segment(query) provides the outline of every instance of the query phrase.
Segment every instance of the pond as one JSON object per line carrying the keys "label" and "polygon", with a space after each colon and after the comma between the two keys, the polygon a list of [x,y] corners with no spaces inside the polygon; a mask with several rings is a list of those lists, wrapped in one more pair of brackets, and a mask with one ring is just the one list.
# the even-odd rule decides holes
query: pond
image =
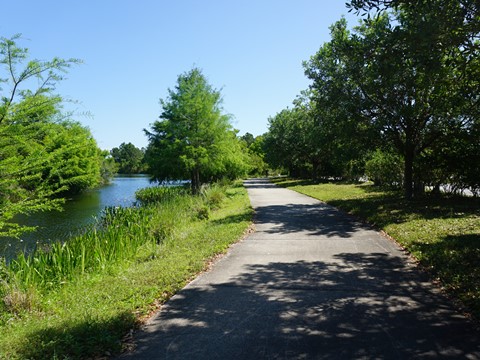
{"label": "pond", "polygon": [[125,207],[132,206],[135,201],[135,192],[139,189],[155,185],[151,183],[148,176],[144,175],[136,175],[132,176],[118,176],[113,179],[111,184],[95,189],[90,190],[78,196],[71,198],[65,203],[63,212],[55,211],[35,214],[29,217],[21,217],[18,221],[24,225],[39,226],[35,232],[22,235],[21,240],[6,238],[0,238],[0,255],[10,259],[18,253],[22,251],[28,252],[35,248],[37,245],[41,246],[49,243],[53,241],[63,241],[73,234],[77,233],[88,225],[93,223],[105,207],[112,206],[120,206]]}

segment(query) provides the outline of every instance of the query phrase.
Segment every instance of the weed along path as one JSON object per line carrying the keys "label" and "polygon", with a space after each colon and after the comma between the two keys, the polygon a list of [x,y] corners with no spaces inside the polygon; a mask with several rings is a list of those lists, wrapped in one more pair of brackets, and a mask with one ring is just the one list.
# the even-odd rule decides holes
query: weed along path
{"label": "weed along path", "polygon": [[418,271],[396,244],[346,215],[314,199],[271,184],[265,179],[245,181],[255,212],[256,232],[237,245],[208,272],[200,276],[172,298],[136,337],[137,350],[120,358],[131,359],[360,359],[461,358],[480,359],[480,335],[464,316],[455,310],[450,301]]}

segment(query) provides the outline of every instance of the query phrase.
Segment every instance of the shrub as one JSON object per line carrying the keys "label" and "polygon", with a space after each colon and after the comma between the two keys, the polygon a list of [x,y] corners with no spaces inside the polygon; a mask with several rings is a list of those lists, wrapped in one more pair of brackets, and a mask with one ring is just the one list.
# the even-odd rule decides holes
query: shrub
{"label": "shrub", "polygon": [[372,155],[365,165],[365,172],[369,179],[373,181],[375,185],[379,186],[396,187],[400,187],[403,182],[403,160],[397,155],[390,152],[385,152],[377,149]]}
{"label": "shrub", "polygon": [[196,215],[199,220],[208,220],[210,216],[210,209],[208,206],[204,205],[198,208],[196,212]]}

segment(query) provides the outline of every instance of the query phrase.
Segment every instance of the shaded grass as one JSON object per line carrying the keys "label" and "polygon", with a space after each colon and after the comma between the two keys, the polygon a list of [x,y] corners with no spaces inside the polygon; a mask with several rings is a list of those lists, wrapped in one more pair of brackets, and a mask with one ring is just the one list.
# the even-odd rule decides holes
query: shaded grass
{"label": "shaded grass", "polygon": [[[241,237],[250,224],[252,212],[245,189],[237,186],[222,190],[226,195],[216,209],[211,209],[209,220],[199,220],[195,212],[199,199],[194,199],[179,213],[170,214],[167,223],[168,235],[157,233],[165,227],[155,219],[154,215],[148,220],[136,219],[138,227],[146,226],[142,232],[151,239],[138,247],[133,255],[115,261],[108,265],[92,269],[47,286],[38,286],[31,289],[32,306],[15,312],[0,308],[0,315],[3,319],[0,323],[0,358],[23,359],[68,358],[75,359],[116,354],[122,350],[122,338],[144,318],[182,287],[198,273],[206,268],[211,258],[223,252]],[[146,208],[153,213],[166,212],[162,204],[154,204]],[[210,201],[206,192],[200,202]],[[218,199],[218,188],[213,196]]]}
{"label": "shaded grass", "polygon": [[290,179],[286,180],[281,179],[274,181],[280,185],[321,200],[363,219],[382,230],[395,239],[415,257],[435,278],[439,279],[446,290],[460,300],[476,318],[480,320],[480,199],[469,197],[425,197],[407,202],[399,192],[378,189],[370,184],[353,184],[335,183],[315,184],[302,182]]}

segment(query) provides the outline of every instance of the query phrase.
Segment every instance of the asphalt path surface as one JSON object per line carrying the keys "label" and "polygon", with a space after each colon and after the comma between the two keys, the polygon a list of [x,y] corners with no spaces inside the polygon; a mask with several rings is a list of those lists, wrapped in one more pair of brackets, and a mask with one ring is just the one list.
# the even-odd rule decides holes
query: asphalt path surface
{"label": "asphalt path surface", "polygon": [[255,214],[255,232],[231,248],[228,254],[215,264],[212,270],[200,276],[176,295],[135,335],[136,347],[134,352],[122,355],[121,359],[401,359],[424,358],[480,359],[480,334],[473,326],[409,259],[395,243],[364,224],[330,206],[309,197],[276,186],[263,179],[245,181]]}

